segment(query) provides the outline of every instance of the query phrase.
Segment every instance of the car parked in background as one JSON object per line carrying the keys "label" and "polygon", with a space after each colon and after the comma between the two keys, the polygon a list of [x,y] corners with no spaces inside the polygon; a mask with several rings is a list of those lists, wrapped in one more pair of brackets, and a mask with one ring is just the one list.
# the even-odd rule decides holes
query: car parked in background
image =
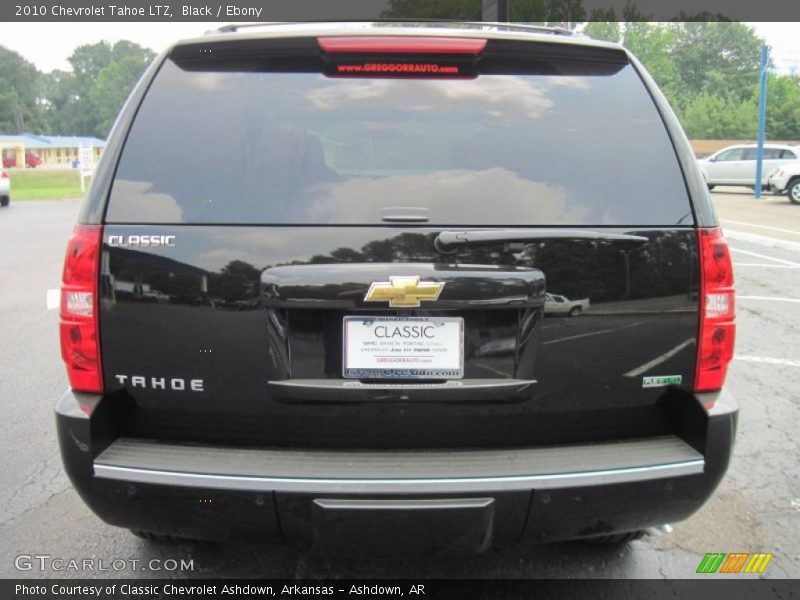
{"label": "car parked in background", "polygon": [[768,178],[768,182],[771,192],[782,195],[787,195],[790,201],[796,204],[800,204],[800,160],[787,163],[771,172]]}
{"label": "car parked in background", "polygon": [[[719,185],[755,187],[757,146],[753,143],[726,147],[708,157],[698,160],[698,166],[710,190]],[[796,146],[776,144],[765,144],[763,152],[762,181],[762,186],[766,187],[768,174],[788,162],[800,159],[800,146]]]}
{"label": "car parked in background", "polygon": [[571,300],[563,295],[547,293],[545,296],[544,310],[545,314],[556,315],[578,316],[589,307],[590,303],[589,298],[585,298],[577,300]]}
{"label": "car parked in background", "polygon": [[5,207],[9,205],[10,201],[10,178],[8,173],[4,170],[0,170],[0,207]]}
{"label": "car parked in background", "polygon": [[[26,152],[25,159],[25,166],[29,168],[34,168],[40,165],[42,161],[38,154],[31,152]],[[18,166],[16,156],[10,155],[3,157],[3,168],[15,168]]]}

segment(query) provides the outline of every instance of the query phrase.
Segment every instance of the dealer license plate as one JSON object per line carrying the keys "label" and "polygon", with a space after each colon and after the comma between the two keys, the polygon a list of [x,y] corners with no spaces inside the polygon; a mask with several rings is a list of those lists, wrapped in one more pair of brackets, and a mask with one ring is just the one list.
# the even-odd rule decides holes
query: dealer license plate
{"label": "dealer license plate", "polygon": [[459,379],[463,377],[464,358],[464,323],[461,317],[345,317],[343,325],[343,377],[349,378]]}

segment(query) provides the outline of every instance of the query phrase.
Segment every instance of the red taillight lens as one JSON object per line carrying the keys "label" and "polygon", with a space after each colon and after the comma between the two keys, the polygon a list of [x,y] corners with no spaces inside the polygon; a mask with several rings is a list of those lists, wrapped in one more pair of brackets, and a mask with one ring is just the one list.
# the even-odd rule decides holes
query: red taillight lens
{"label": "red taillight lens", "polygon": [[487,43],[486,39],[407,36],[343,36],[339,37],[321,37],[317,39],[321,49],[329,53],[358,53],[393,54],[397,53],[408,54],[458,54],[475,55],[483,51]]}
{"label": "red taillight lens", "polygon": [[97,307],[100,253],[102,242],[102,227],[95,225],[77,225],[68,243],[62,279],[60,318],[60,333],[62,357],[66,365],[69,381],[72,388],[77,391],[98,393],[103,391],[103,386],[99,347],[98,306]]}
{"label": "red taillight lens", "polygon": [[1,171],[0,174],[0,178],[4,179],[8,179],[9,177],[8,173],[4,171]]}
{"label": "red taillight lens", "polygon": [[701,268],[700,279],[700,310],[697,364],[694,389],[697,393],[720,390],[726,377],[728,364],[733,358],[735,339],[735,294],[732,262],[727,244],[719,228],[698,229],[699,252]]}

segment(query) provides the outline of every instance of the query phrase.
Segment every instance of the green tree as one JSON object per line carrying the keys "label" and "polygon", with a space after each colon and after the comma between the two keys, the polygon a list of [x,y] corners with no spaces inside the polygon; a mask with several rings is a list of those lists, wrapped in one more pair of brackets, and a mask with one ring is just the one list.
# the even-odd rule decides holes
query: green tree
{"label": "green tree", "polygon": [[[679,22],[664,25],[655,23],[627,21],[624,28],[623,44],[638,57],[654,78],[680,117],[689,135],[696,138],[752,138],[755,134],[757,97],[752,94],[758,80],[758,69],[762,42],[749,27],[743,24],[723,21]],[[773,131],[788,131],[787,123],[775,120]],[[623,11],[626,17],[638,19],[636,11],[630,6]],[[785,93],[773,106],[789,101]]]}
{"label": "green tree", "polygon": [[[783,75],[769,74],[768,79],[767,92],[766,134],[768,139],[779,140],[800,140],[800,78],[796,75]],[[756,86],[753,95],[753,104],[757,103],[759,90]]]}
{"label": "green tree", "polygon": [[644,13],[640,10],[633,0],[628,0],[622,12],[622,20],[629,25],[633,23],[646,22],[652,20],[652,16]]}
{"label": "green tree", "polygon": [[510,17],[511,21],[543,23],[574,29],[578,23],[586,19],[586,14],[582,0],[511,0],[510,7]]}
{"label": "green tree", "polygon": [[76,90],[86,90],[91,89],[99,74],[112,60],[112,47],[107,41],[101,41],[94,44],[87,44],[77,47],[68,59],[72,69],[72,73]]}
{"label": "green tree", "polygon": [[127,51],[118,58],[113,60],[100,72],[90,93],[91,103],[96,112],[97,124],[95,130],[97,134],[106,137],[120,109],[152,57],[140,50]]}
{"label": "green tree", "polygon": [[713,94],[741,101],[750,99],[753,86],[758,80],[760,53],[763,42],[748,25],[736,22],[681,22],[670,26],[675,36],[675,41],[670,54],[680,76],[681,93],[690,98],[705,93]]}
{"label": "green tree", "polygon": [[[482,0],[389,0],[389,8],[382,13],[382,17],[400,19],[443,19],[477,21],[482,20]],[[511,22],[545,23],[573,28],[577,22],[585,20],[586,13],[581,0],[512,0],[509,6]]]}
{"label": "green tree", "polygon": [[87,44],[77,47],[67,60],[72,68],[71,72],[54,72],[47,81],[47,91],[51,128],[56,134],[96,135],[98,131],[98,119],[91,101],[90,95],[99,73],[111,63],[111,46],[108,42],[102,41],[94,44]]}
{"label": "green tree", "polygon": [[385,18],[408,19],[456,19],[474,21],[480,21],[482,16],[482,0],[390,0],[388,9],[383,12],[381,16]]}
{"label": "green tree", "polygon": [[757,105],[751,100],[741,101],[708,92],[704,92],[688,101],[681,114],[684,127],[689,137],[697,139],[752,139],[756,136],[757,118]]}
{"label": "green tree", "polygon": [[67,71],[55,70],[43,77],[43,85],[49,124],[52,132],[58,134],[66,134],[87,135],[93,132],[95,124],[95,120],[88,97],[88,91],[80,87],[73,72]]}
{"label": "green tree", "polygon": [[606,11],[600,10],[594,10],[590,15],[590,22],[586,25],[583,34],[594,39],[607,41],[617,43],[621,40],[620,24],[617,20],[615,10],[612,8]]}
{"label": "green tree", "polygon": [[135,83],[154,56],[152,51],[126,40],[122,40],[113,45],[104,41],[76,48],[68,60],[72,68],[72,72],[55,71],[45,78],[45,85],[51,128],[55,133],[106,136],[118,112]]}
{"label": "green tree", "polygon": [[106,137],[115,118],[136,83],[155,56],[153,51],[126,40],[120,40],[111,49],[111,60],[97,75],[90,94],[91,102],[97,116],[97,123],[95,129],[95,135]]}
{"label": "green tree", "polygon": [[671,58],[671,53],[676,43],[676,37],[674,31],[654,23],[644,22],[626,22],[623,40],[623,45],[631,51],[643,64],[659,85],[663,92],[675,107],[678,102],[678,91],[680,87],[680,74],[675,63]]}
{"label": "green tree", "polygon": [[30,63],[17,53],[4,47],[0,46],[0,133],[19,133],[32,130],[42,130],[45,125],[45,118],[42,106],[42,77],[38,70]]}

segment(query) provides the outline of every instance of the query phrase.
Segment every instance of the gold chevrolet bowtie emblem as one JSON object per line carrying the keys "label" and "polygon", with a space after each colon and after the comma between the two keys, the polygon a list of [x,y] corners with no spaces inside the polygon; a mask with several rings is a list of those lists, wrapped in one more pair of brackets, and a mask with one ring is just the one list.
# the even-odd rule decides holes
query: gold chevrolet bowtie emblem
{"label": "gold chevrolet bowtie emblem", "polygon": [[364,299],[365,302],[375,302],[388,301],[391,307],[419,307],[421,301],[436,301],[444,286],[444,282],[419,282],[419,277],[390,277],[388,282],[373,282],[370,287]]}

